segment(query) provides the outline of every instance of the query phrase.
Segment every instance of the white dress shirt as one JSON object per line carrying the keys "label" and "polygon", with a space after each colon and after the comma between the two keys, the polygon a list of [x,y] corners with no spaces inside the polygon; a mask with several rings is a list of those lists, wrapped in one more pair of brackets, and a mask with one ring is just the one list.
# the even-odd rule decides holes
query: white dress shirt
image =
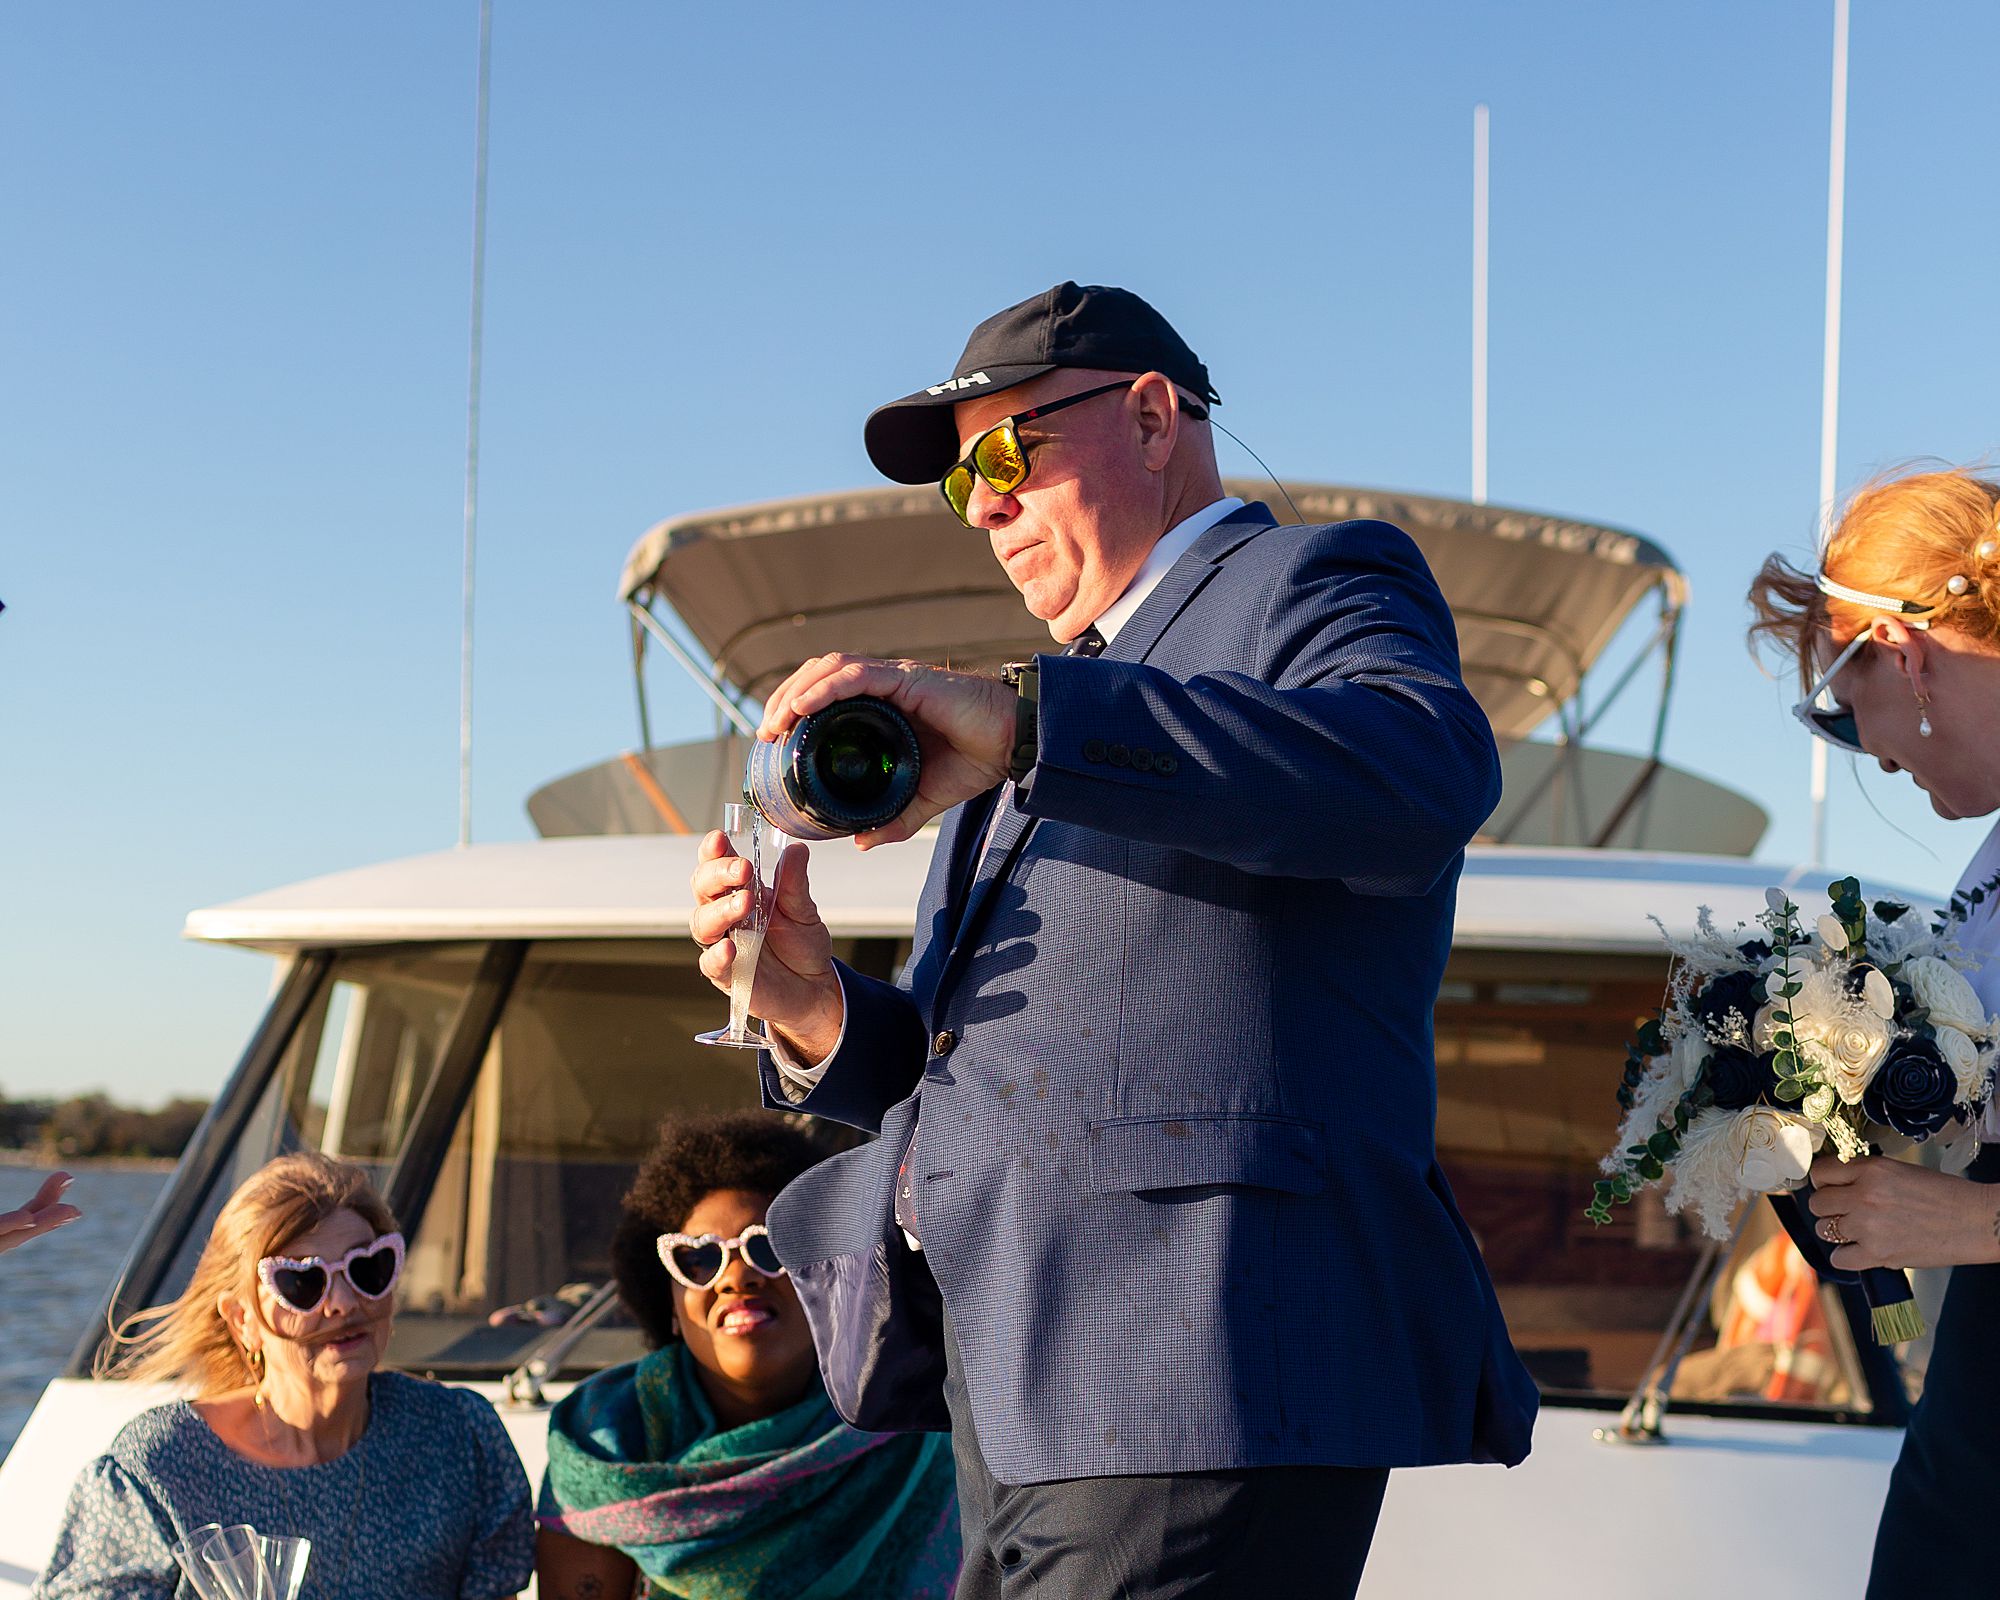
{"label": "white dress shirt", "polygon": [[[1118,632],[1154,590],[1174,564],[1205,532],[1245,504],[1239,497],[1223,496],[1175,525],[1160,537],[1124,591],[1093,623],[1110,646]],[[811,1067],[799,1063],[774,1038],[771,1053],[784,1089],[796,1100],[804,1100],[823,1075],[826,1061]],[[837,1053],[844,1036],[845,1003],[843,987],[843,1027],[827,1060]]]}

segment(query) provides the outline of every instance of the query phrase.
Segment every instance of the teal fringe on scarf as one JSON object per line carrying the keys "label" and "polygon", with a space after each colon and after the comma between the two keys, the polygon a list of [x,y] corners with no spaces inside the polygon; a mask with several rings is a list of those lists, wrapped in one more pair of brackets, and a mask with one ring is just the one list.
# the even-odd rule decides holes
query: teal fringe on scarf
{"label": "teal fringe on scarf", "polygon": [[936,1434],[870,1435],[844,1425],[817,1384],[809,1398],[770,1418],[720,1432],[683,1346],[676,1344],[587,1380],[553,1408],[538,1521],[591,1544],[617,1547],[636,1562],[658,1594],[693,1600],[829,1600],[845,1596],[901,1600],[949,1600],[961,1556],[950,1439]]}

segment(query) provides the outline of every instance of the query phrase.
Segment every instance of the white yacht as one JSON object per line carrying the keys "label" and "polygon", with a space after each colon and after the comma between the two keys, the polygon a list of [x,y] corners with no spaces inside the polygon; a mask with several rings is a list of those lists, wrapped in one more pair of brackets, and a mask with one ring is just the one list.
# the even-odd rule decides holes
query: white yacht
{"label": "white yacht", "polygon": [[[1317,521],[1379,515],[1407,528],[1427,552],[1457,617],[1466,672],[1505,750],[1505,797],[1465,864],[1452,959],[1436,1013],[1440,1156],[1484,1251],[1515,1338],[1545,1394],[1532,1457],[1520,1469],[1441,1468],[1395,1474],[1363,1592],[1372,1600],[1513,1596],[1857,1593],[1917,1363],[1868,1343],[1866,1309],[1806,1280],[1761,1215],[1723,1252],[1644,1197],[1601,1230],[1583,1218],[1598,1158],[1613,1142],[1623,1041],[1660,998],[1668,964],[1648,914],[1685,926],[1704,903],[1725,923],[1754,916],[1773,882],[1811,904],[1829,874],[1750,862],[1767,819],[1749,799],[1659,760],[1686,582],[1658,545],[1621,530],[1496,507],[1342,487],[1292,484],[1273,510]],[[638,541],[620,581],[639,689],[640,749],[546,785],[527,802],[541,837],[363,867],[191,913],[188,937],[265,952],[278,964],[272,999],[114,1283],[103,1312],[118,1315],[177,1291],[224,1196],[274,1153],[313,1146],[369,1165],[412,1239],[390,1362],[491,1395],[534,1477],[540,1476],[547,1402],[579,1378],[641,1349],[606,1285],[617,1201],[663,1112],[753,1103],[751,1063],[692,1043],[725,1004],[697,973],[686,927],[695,838],[739,785],[748,708],[802,658],[835,648],[990,666],[1047,645],[986,553],[928,491],[891,488],[756,505],[664,522]],[[97,1316],[0,1469],[0,1598],[22,1595],[45,1561],[72,1477],[157,1390],[89,1379],[105,1314]],[[930,832],[865,857],[844,843],[815,847],[815,892],[845,960],[886,977],[905,957]],[[678,657],[716,709],[715,737],[660,749],[650,741],[647,664],[656,648]],[[1646,670],[1660,674],[1650,754],[1596,751],[1586,741],[1604,708]]]}

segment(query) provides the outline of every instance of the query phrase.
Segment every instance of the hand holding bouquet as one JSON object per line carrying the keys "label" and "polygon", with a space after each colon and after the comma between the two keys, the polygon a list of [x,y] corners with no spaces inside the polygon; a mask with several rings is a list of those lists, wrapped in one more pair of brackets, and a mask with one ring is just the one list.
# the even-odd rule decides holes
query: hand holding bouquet
{"label": "hand holding bouquet", "polygon": [[[1630,1047],[1618,1099],[1627,1115],[1586,1214],[1596,1223],[1609,1222],[1611,1205],[1667,1179],[1667,1210],[1693,1210],[1710,1237],[1728,1238],[1732,1213],[1751,1195],[1784,1195],[1804,1184],[1814,1156],[1827,1147],[1842,1160],[1931,1140],[1944,1146],[1946,1171],[1962,1171],[1978,1151],[1976,1132],[1991,1093],[1999,1030],[1965,977],[1954,931],[1986,891],[1976,890],[1928,923],[1912,908],[1889,900],[1864,905],[1856,879],[1830,884],[1831,911],[1806,933],[1797,906],[1779,890],[1768,891],[1761,937],[1719,931],[1703,907],[1692,940],[1666,939],[1675,961],[1660,1015],[1643,1023]],[[1861,1275],[1880,1343],[1914,1338],[1923,1327],[1902,1273],[1878,1269]],[[1803,1253],[1826,1272],[1825,1254],[1789,1200],[1778,1208]]]}

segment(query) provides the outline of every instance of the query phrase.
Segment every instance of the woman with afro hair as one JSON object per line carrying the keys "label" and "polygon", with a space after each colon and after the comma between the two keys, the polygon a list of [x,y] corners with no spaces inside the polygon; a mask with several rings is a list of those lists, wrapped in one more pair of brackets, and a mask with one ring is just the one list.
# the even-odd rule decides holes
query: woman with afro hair
{"label": "woman with afro hair", "polygon": [[842,1423],[823,1391],[805,1313],[763,1226],[768,1205],[783,1186],[826,1153],[812,1137],[770,1112],[669,1118],[625,1198],[611,1256],[620,1297],[642,1329],[650,1354],[590,1378],[554,1407],[538,1516],[537,1572],[543,1600],[619,1600],[634,1594],[704,1600],[808,1600],[842,1596],[945,1600],[954,1586],[960,1554],[952,1455],[945,1435],[870,1435]]}

